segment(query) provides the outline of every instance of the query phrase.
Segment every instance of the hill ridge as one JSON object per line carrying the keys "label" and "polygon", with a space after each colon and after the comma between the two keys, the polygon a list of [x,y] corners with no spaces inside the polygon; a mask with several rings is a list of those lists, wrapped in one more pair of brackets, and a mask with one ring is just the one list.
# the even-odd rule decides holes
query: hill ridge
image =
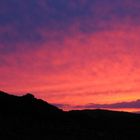
{"label": "hill ridge", "polygon": [[11,95],[7,93],[0,91],[0,139],[28,140],[33,139],[38,139],[47,140],[45,139],[54,140],[60,139],[63,140],[86,140],[110,140],[114,139],[121,140],[128,139],[126,140],[131,140],[135,139],[140,136],[139,129],[140,131],[140,115],[131,113],[111,111],[98,109],[96,110],[84,110],[64,111],[40,99],[36,99],[33,94],[27,94],[20,96]]}

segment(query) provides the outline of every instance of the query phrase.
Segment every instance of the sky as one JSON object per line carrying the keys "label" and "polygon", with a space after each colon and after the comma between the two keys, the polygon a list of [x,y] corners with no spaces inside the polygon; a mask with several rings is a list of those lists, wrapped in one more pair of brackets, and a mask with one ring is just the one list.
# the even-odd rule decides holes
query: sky
{"label": "sky", "polygon": [[140,43],[140,0],[11,0],[0,0],[0,89],[16,95],[22,95],[28,92],[33,94],[37,97],[54,104],[61,108],[68,110],[71,109],[82,109],[87,108],[91,109],[98,108],[105,108],[123,110],[140,110]]}

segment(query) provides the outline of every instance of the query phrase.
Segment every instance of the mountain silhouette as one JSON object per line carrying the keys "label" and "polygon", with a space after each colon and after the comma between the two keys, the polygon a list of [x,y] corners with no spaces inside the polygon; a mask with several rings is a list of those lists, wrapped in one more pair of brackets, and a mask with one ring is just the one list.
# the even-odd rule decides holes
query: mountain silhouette
{"label": "mountain silhouette", "polygon": [[131,113],[103,110],[98,109],[94,110],[80,110],[82,111],[75,110],[66,112],[40,99],[36,99],[33,95],[29,93],[23,96],[16,96],[8,94],[0,90],[0,139],[3,140],[11,139],[18,140],[49,140],[101,140],[134,140],[140,138],[140,115]]}

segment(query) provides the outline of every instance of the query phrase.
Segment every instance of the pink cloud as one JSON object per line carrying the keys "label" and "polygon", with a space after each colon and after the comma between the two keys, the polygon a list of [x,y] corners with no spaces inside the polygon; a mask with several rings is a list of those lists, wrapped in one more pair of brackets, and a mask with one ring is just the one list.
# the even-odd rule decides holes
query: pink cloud
{"label": "pink cloud", "polygon": [[[56,100],[60,103],[65,102],[69,102],[70,98],[75,104],[77,100],[80,103],[88,103],[93,100],[99,102],[103,102],[103,100],[106,102],[135,99],[139,97],[138,91],[134,91],[139,88],[139,82],[135,82],[139,80],[140,65],[139,62],[139,45],[140,43],[139,38],[140,30],[138,27],[124,26],[120,27],[119,24],[117,29],[114,25],[112,30],[107,30],[96,33],[88,34],[84,34],[80,32],[76,31],[72,34],[67,35],[61,40],[54,40],[53,36],[57,37],[59,33],[52,33],[52,38],[48,41],[38,44],[28,42],[24,42],[22,45],[20,42],[15,45],[20,46],[18,50],[10,54],[8,53],[0,54],[0,65],[1,63],[0,72],[0,78],[5,81],[5,86],[1,85],[1,88],[7,90],[17,93],[24,92],[34,92],[37,96],[53,102]],[[42,36],[46,37],[50,33],[45,33],[46,30],[42,31]],[[105,92],[110,90],[112,97],[104,98],[109,95]],[[127,90],[132,88],[132,92],[122,92]],[[120,91],[119,95],[112,91]],[[98,95],[98,93],[102,93],[102,95]],[[29,48],[31,44],[33,47]],[[82,96],[80,95],[86,93]],[[101,101],[101,97],[103,98]]]}

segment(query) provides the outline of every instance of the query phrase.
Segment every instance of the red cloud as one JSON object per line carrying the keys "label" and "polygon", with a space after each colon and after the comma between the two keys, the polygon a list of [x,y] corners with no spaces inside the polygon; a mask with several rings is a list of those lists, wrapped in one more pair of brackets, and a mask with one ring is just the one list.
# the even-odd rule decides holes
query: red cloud
{"label": "red cloud", "polygon": [[[43,42],[39,44],[32,43],[28,42],[24,42],[24,44],[18,43],[15,45],[20,46],[19,49],[12,53],[8,53],[0,54],[0,78],[5,82],[5,86],[1,85],[2,90],[11,91],[16,93],[25,92],[34,92],[39,97],[52,102],[65,103],[67,102],[76,104],[76,102],[81,103],[88,103],[92,101],[109,103],[139,98],[139,93],[134,89],[138,89],[139,85],[138,81],[139,79],[140,66],[139,63],[139,47],[140,43],[139,38],[140,31],[138,27],[129,27],[128,24],[125,28],[124,26],[116,28],[113,26],[113,30],[107,30],[96,33],[88,34],[84,34],[79,32],[75,32],[64,37],[54,40],[53,35],[55,38],[60,35],[57,33],[52,34],[52,39]],[[108,95],[105,91],[115,91],[119,89],[121,91],[125,91],[132,88],[132,92],[121,92],[116,94],[116,92],[112,92]],[[49,34],[42,30],[42,35],[44,38]],[[27,48],[31,45],[34,46],[29,49]],[[102,95],[96,94],[98,93],[103,93]]]}

